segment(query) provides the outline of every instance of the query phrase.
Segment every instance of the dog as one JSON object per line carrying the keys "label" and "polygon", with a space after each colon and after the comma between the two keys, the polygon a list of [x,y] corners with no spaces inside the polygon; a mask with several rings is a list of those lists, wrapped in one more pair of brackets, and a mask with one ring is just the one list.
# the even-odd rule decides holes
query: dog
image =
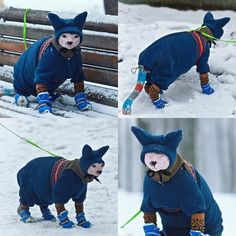
{"label": "dog", "polygon": [[[178,130],[170,132],[165,135],[154,135],[140,128],[132,126],[131,130],[143,147],[141,155],[141,160],[148,170],[144,180],[144,192],[141,210],[144,214],[144,228],[145,236],[154,235],[158,236],[162,235],[166,236],[198,236],[207,234],[216,236],[220,236],[223,230],[221,212],[218,205],[214,199],[210,189],[203,177],[198,172],[190,163],[186,161],[177,153],[177,149],[182,138],[182,130]],[[162,222],[163,229],[162,231],[157,227],[156,212],[159,214]]]}
{"label": "dog", "polygon": [[68,212],[65,208],[65,205],[71,198],[75,204],[76,217],[77,225],[86,228],[91,227],[91,223],[86,220],[84,211],[83,202],[86,200],[87,184],[95,179],[99,182],[98,178],[102,173],[105,163],[102,158],[109,148],[109,146],[104,146],[97,150],[93,150],[89,145],[85,145],[82,150],[82,158],[70,161],[60,157],[42,157],[34,159],[29,162],[17,173],[17,179],[19,187],[20,204],[17,210],[17,212],[23,222],[28,223],[34,222],[34,219],[31,215],[29,208],[35,205],[39,205],[44,221],[56,221],[56,217],[51,212],[48,207],[50,205],[54,203],[59,221],[59,225],[64,228],[71,228],[76,225],[68,218]]}
{"label": "dog", "polygon": [[46,36],[32,44],[20,57],[14,67],[14,78],[13,85],[16,93],[15,100],[17,106],[29,106],[29,101],[28,96],[32,95],[37,96],[38,108],[39,113],[43,113],[52,112],[52,101],[54,101],[60,96],[54,92],[65,80],[71,78],[71,82],[74,83],[75,101],[77,108],[81,111],[89,110],[93,107],[91,105],[87,100],[84,91],[84,80],[86,79],[82,69],[82,59],[80,51],[80,45],[83,40],[83,35],[82,30],[87,16],[87,12],[83,12],[72,19],[63,19],[53,13],[49,13],[48,17],[55,32],[54,36]]}
{"label": "dog", "polygon": [[[189,32],[182,32],[170,34],[163,37],[154,42],[140,53],[138,61],[139,69],[141,73],[139,73],[140,77],[144,72],[146,81],[144,88],[146,92],[150,97],[154,105],[159,109],[164,108],[167,102],[163,100],[160,95],[181,75],[187,72],[195,65],[197,66],[197,71],[200,75],[200,81],[203,94],[211,95],[214,91],[209,82],[208,72],[210,71],[208,63],[208,59],[210,54],[210,48],[215,39],[220,39],[224,33],[223,28],[229,21],[230,17],[225,17],[221,19],[214,19],[212,12],[207,12],[204,18],[202,27],[196,30]],[[138,80],[142,81],[142,77]]]}

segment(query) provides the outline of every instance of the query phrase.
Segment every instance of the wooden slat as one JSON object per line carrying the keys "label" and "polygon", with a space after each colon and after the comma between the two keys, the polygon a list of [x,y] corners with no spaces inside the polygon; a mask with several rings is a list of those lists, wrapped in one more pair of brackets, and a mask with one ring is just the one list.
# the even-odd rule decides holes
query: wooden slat
{"label": "wooden slat", "polygon": [[[116,99],[113,99],[109,96],[107,97],[102,93],[98,91],[93,93],[89,92],[87,94],[89,100],[105,105],[106,105],[114,107],[118,107],[118,103]],[[8,72],[10,73],[0,73],[0,80],[3,81],[10,83],[14,82],[13,81],[12,77],[12,73]],[[72,91],[66,87],[65,88],[56,90],[62,95],[64,94],[72,96],[74,96],[74,95],[73,91]],[[110,88],[109,89],[108,88],[109,92],[110,93],[114,94],[114,97],[117,97],[117,90]],[[88,89],[85,89],[89,91],[90,89],[88,88],[91,88],[96,91],[97,90],[92,88],[96,87],[95,88],[97,87],[92,85],[87,85]],[[1,66],[0,68],[1,70]]]}
{"label": "wooden slat", "polygon": [[[112,34],[104,34],[100,33],[94,34],[85,33],[84,35],[84,39],[81,45],[81,46],[93,48],[103,49],[107,50],[118,51],[118,37]],[[22,38],[23,27],[20,25],[15,25],[4,23],[0,23],[0,35],[3,35],[15,37]],[[44,28],[40,28],[29,26],[27,28],[27,39],[38,40],[38,39],[48,35],[53,35],[53,30]]]}
{"label": "wooden slat", "polygon": [[[117,24],[98,22],[86,21],[85,26],[84,24],[84,29],[102,32],[114,33],[117,34],[118,32],[118,28]],[[0,18],[4,19],[4,21],[10,21],[23,22],[23,18],[25,10],[26,9],[22,9],[10,7],[11,8],[6,8],[1,11],[0,12]],[[49,12],[50,11],[36,10],[31,9],[28,14],[27,18],[27,22],[29,23],[46,25],[50,25],[50,23],[47,16]]]}
{"label": "wooden slat", "polygon": [[[82,50],[82,56],[84,64],[92,65],[102,67],[113,69],[118,69],[118,60],[117,55],[110,53],[93,51],[89,50]],[[1,38],[0,39],[0,49],[2,50],[9,51],[15,53],[23,53],[25,50],[23,42],[19,41]],[[28,42],[27,47],[31,46]]]}
{"label": "wooden slat", "polygon": [[[87,67],[89,66],[84,66],[83,70],[86,76],[88,81],[100,84],[102,84],[117,87],[118,87],[118,74],[117,72],[109,71],[95,68]],[[18,58],[18,56],[8,54],[0,52],[0,65],[3,65],[14,66]]]}

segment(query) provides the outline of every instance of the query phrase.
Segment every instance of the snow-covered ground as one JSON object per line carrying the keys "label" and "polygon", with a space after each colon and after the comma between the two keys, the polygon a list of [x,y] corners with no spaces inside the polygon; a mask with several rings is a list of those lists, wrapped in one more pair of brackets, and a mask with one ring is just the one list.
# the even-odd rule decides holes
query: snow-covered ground
{"label": "snow-covered ground", "polygon": [[[41,156],[47,156],[49,155],[19,139],[0,126],[0,204],[1,219],[0,226],[0,235],[9,236],[14,236],[18,235],[31,236],[36,234],[39,236],[60,236],[69,235],[104,236],[117,235],[117,182],[118,178],[117,141],[117,119],[98,119],[90,118],[70,119],[69,123],[62,119],[55,118],[50,120],[39,119],[35,119],[24,117],[24,119],[1,119],[0,122],[24,137],[34,141],[50,151],[69,159],[79,158],[81,155],[81,150],[84,144],[88,143],[95,149],[105,145],[110,145],[110,148],[104,158],[106,165],[103,173],[100,178],[102,185],[94,181],[88,185],[88,194],[85,203],[85,210],[87,217],[94,225],[91,229],[82,229],[80,226],[73,229],[61,229],[57,222],[41,222],[29,224],[25,224],[19,221],[19,217],[16,213],[16,209],[18,205],[18,187],[16,179],[16,175],[19,169],[32,159]],[[69,212],[70,218],[75,222],[75,216],[73,203],[71,200],[66,206]],[[31,211],[35,218],[41,217],[39,209],[36,205]],[[53,204],[50,208],[54,214],[56,214]]]}
{"label": "snow-covered ground", "polygon": [[[119,190],[118,203],[119,208],[118,213],[118,224],[119,228],[118,233],[119,236],[142,236],[144,235],[142,227],[143,223],[142,213],[132,222],[123,229],[120,228],[125,222],[139,210],[142,199],[142,193],[128,193],[123,190]],[[217,202],[222,212],[223,218],[224,231],[222,236],[231,236],[236,234],[235,226],[235,222],[234,213],[236,210],[235,202],[236,200],[236,195],[230,194],[226,194],[218,193],[214,195],[215,199]],[[161,228],[160,222],[160,218],[158,216],[157,222],[159,222],[159,227]]]}
{"label": "snow-covered ground", "polygon": [[3,0],[4,4],[4,6],[9,6],[21,8],[28,8],[45,10],[62,11],[72,11],[76,12],[89,11],[89,13],[98,14],[104,14],[104,5],[103,0],[75,0],[71,1],[65,0],[49,0],[51,1],[45,0],[36,1],[28,0]]}
{"label": "snow-covered ground", "polygon": [[[210,77],[210,81],[216,92],[210,96],[202,94],[199,82],[199,77],[194,68],[182,76],[168,88],[163,97],[169,102],[165,109],[157,110],[152,104],[147,94],[143,91],[140,95],[134,102],[132,112],[132,116],[139,117],[236,117],[236,69],[235,65],[236,59],[236,45],[218,42],[216,48],[211,48],[211,53],[209,61],[211,72]],[[167,34],[197,28],[202,24],[203,18],[206,12],[202,10],[194,11],[182,11],[163,7],[157,8],[144,5],[130,5],[119,3],[119,58],[123,60],[119,65],[119,114],[122,116],[121,108],[124,101],[134,88],[136,81],[137,74],[133,75],[130,70],[134,67],[137,67],[138,56],[141,51],[157,39]],[[235,26],[236,20],[236,14],[232,11],[212,11],[215,18],[219,18],[227,16],[231,17],[231,21],[225,27],[224,39],[236,39],[236,30]]]}

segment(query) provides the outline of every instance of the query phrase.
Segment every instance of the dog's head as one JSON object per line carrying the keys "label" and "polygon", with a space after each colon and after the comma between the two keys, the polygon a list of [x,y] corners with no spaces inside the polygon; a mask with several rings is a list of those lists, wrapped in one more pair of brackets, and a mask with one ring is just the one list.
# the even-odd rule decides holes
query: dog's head
{"label": "dog's head", "polygon": [[170,132],[165,135],[154,135],[140,128],[136,127],[133,126],[131,129],[134,134],[141,144],[142,144],[143,148],[141,155],[141,160],[143,164],[144,164],[150,169],[154,171],[157,171],[166,169],[171,168],[174,164],[176,160],[177,154],[177,148],[182,138],[182,130],[178,130]]}
{"label": "dog's head", "polygon": [[87,12],[83,12],[72,19],[63,19],[59,17],[59,16],[53,13],[49,13],[48,16],[50,22],[54,29],[55,33],[55,38],[61,46],[68,49],[72,49],[76,47],[82,42],[83,38],[83,34],[82,32],[83,26],[86,20],[87,14]]}
{"label": "dog's head", "polygon": [[214,37],[218,39],[220,39],[222,36],[224,32],[223,28],[230,20],[230,18],[229,17],[225,17],[220,19],[214,19],[214,18],[211,12],[207,12],[204,18],[202,26],[205,26],[209,28],[213,34]]}
{"label": "dog's head", "polygon": [[109,146],[104,146],[97,150],[92,150],[92,149],[89,145],[85,145],[83,148],[82,152],[82,156],[80,159],[80,166],[82,170],[85,174],[88,174],[97,177],[101,174],[105,165],[105,163],[103,159],[102,158],[109,148]]}

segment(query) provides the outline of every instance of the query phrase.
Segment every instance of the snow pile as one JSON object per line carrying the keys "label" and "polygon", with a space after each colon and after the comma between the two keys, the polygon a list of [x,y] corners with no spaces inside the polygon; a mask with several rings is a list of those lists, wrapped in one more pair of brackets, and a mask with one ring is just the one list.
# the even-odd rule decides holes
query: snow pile
{"label": "snow pile", "polygon": [[[45,236],[57,235],[58,236],[70,235],[103,236],[117,235],[117,182],[118,176],[117,143],[117,119],[93,119],[89,118],[71,119],[68,123],[63,119],[39,120],[25,117],[24,119],[0,119],[2,123],[24,137],[33,141],[52,152],[70,159],[79,158],[81,155],[81,150],[84,144],[88,143],[95,149],[105,145],[109,145],[110,149],[104,157],[106,164],[104,171],[100,178],[102,185],[95,181],[89,184],[87,198],[85,202],[85,211],[88,218],[94,226],[90,229],[82,229],[80,226],[73,229],[61,229],[57,222],[39,222],[32,224],[24,224],[20,222],[16,212],[18,205],[18,187],[16,179],[16,174],[20,168],[32,159],[41,156],[49,156],[36,148],[24,142],[16,137],[8,131],[0,127],[0,154],[1,158],[0,167],[0,204],[1,220],[0,235],[9,236],[22,235],[27,236],[31,236],[35,234]],[[70,219],[75,222],[74,203],[71,201],[65,205],[69,212]],[[31,210],[32,215],[37,219],[41,217],[39,209],[36,205]],[[54,214],[56,214],[53,204],[50,208]],[[108,195],[105,189],[105,187],[108,191]]]}
{"label": "snow pile", "polygon": [[[142,213],[132,222],[125,227],[124,229],[120,229],[121,224],[122,225],[132,216],[139,210],[142,199],[142,193],[129,193],[119,189],[119,195],[118,199],[119,205],[119,217],[118,221],[119,231],[119,236],[142,236],[144,235],[142,227],[143,223]],[[217,202],[222,212],[223,218],[224,231],[222,236],[232,236],[236,233],[235,226],[234,213],[236,209],[235,203],[236,199],[236,194],[226,194],[218,193],[214,195],[215,199]],[[157,217],[158,227],[162,228],[160,223],[161,221],[157,213]]]}
{"label": "snow pile", "polygon": [[[236,69],[235,65],[236,53],[236,45],[219,42],[216,47],[211,49],[211,53],[209,63],[211,70],[210,81],[216,92],[210,96],[202,94],[200,86],[199,77],[194,68],[174,82],[164,94],[163,98],[169,102],[165,109],[161,110],[157,110],[151,102],[148,95],[144,92],[135,100],[132,111],[133,116],[144,117],[236,117],[236,103]],[[134,88],[137,78],[137,74],[133,75],[130,71],[130,69],[137,66],[138,56],[140,52],[157,39],[167,34],[197,28],[201,25],[204,16],[206,12],[201,10],[195,11],[183,11],[167,8],[156,8],[144,5],[128,5],[119,3],[119,59],[124,60],[119,65],[119,112],[121,117],[121,107],[124,101]],[[213,15],[217,18],[227,16],[231,17],[231,21],[226,25],[225,30],[224,39],[235,39],[235,27],[236,17],[235,12],[229,11],[213,11]]]}

